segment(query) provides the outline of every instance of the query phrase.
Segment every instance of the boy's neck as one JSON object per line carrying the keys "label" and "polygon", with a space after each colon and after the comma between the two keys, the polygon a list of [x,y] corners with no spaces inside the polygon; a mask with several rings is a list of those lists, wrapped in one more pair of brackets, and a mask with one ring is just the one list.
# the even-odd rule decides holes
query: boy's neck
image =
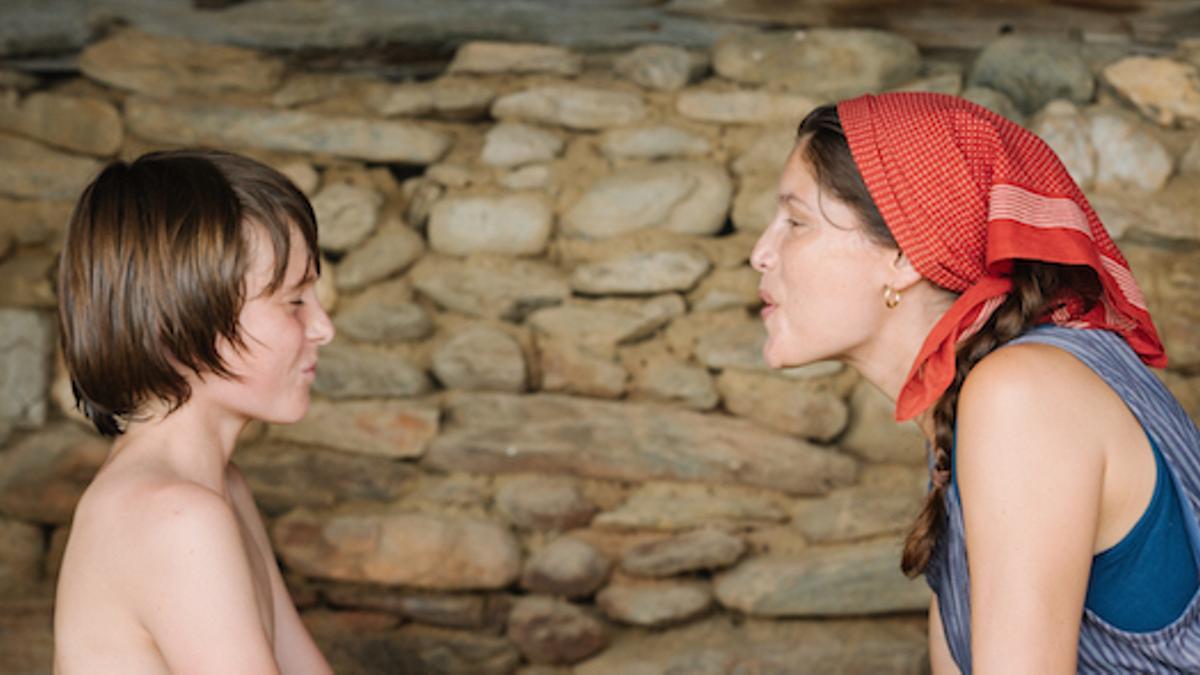
{"label": "boy's neck", "polygon": [[238,437],[248,421],[191,400],[168,415],[165,407],[149,410],[143,421],[131,422],[113,446],[112,457],[135,454],[148,457],[163,463],[180,476],[206,486],[222,494],[226,494],[226,471]]}

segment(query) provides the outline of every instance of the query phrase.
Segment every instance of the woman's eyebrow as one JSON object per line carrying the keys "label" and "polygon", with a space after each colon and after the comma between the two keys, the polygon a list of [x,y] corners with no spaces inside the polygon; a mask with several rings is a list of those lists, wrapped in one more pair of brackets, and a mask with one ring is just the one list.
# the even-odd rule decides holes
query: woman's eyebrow
{"label": "woman's eyebrow", "polygon": [[790,192],[779,195],[778,200],[781,205],[789,204],[802,207],[811,212],[812,209],[807,202],[800,197]]}

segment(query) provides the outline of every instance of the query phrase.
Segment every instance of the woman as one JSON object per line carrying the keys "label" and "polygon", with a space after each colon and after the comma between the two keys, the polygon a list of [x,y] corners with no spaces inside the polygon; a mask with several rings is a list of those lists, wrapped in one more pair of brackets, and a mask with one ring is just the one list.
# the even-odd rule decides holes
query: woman
{"label": "woman", "polygon": [[930,655],[936,673],[1200,672],[1200,601],[1195,601],[1200,543],[1195,501],[1200,498],[1200,431],[1145,365],[1165,366],[1165,353],[1128,266],[1081,192],[1051,150],[1037,137],[994,113],[956,97],[922,93],[894,93],[853,99],[815,110],[803,122],[781,178],[777,213],[753,249],[751,264],[759,271],[767,332],[764,357],[775,368],[832,358],[847,362],[896,401],[896,419],[916,419],[930,441],[932,488],[906,542],[901,568],[911,576],[924,572],[935,593],[930,613]]}

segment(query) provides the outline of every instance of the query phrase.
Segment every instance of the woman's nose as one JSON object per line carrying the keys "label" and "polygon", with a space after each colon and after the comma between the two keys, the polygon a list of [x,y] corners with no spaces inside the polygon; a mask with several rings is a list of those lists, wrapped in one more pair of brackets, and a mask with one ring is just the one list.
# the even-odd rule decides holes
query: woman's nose
{"label": "woman's nose", "polygon": [[773,244],[770,227],[760,235],[751,252],[750,261],[752,268],[761,273],[763,273],[774,266],[776,255]]}

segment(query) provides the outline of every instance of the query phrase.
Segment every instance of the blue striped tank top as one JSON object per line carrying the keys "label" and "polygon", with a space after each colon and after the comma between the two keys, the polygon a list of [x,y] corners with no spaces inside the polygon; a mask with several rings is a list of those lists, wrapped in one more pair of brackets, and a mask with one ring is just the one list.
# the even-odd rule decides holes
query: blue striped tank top
{"label": "blue striped tank top", "polygon": [[[1181,406],[1120,337],[1108,331],[1041,326],[1009,344],[1034,342],[1055,346],[1071,353],[1098,374],[1125,402],[1162,454],[1187,516],[1186,525],[1194,557],[1200,561],[1200,439],[1200,431]],[[1200,591],[1195,593],[1178,619],[1158,630],[1136,633],[1116,628],[1085,607],[1081,621],[1077,665],[1079,673],[1200,673]],[[964,675],[971,673],[969,582],[962,509],[957,487],[951,484],[945,493],[947,522],[926,570],[926,578],[938,599],[942,622],[951,654]]]}

